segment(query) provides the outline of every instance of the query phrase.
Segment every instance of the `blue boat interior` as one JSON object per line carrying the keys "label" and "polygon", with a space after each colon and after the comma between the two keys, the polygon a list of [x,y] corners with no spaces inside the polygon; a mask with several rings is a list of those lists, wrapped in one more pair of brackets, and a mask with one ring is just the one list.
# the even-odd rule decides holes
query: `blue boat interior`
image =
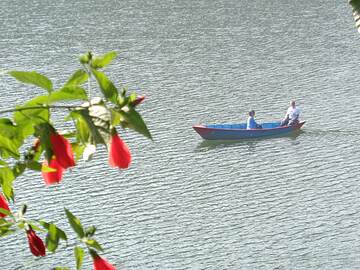
{"label": "blue boat interior", "polygon": [[[205,127],[210,128],[227,129],[246,129],[246,123],[242,123],[238,124],[214,124],[204,125]],[[263,129],[267,129],[280,127],[280,120],[279,122],[261,123]]]}

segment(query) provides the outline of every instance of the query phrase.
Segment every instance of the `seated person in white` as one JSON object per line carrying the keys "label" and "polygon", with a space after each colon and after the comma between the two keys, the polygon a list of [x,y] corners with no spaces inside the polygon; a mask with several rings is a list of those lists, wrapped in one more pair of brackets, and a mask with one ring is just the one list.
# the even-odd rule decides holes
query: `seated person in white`
{"label": "seated person in white", "polygon": [[300,113],[300,109],[296,106],[295,101],[291,101],[290,103],[290,107],[288,109],[284,119],[281,122],[281,126],[289,125],[289,126],[298,124],[299,122]]}

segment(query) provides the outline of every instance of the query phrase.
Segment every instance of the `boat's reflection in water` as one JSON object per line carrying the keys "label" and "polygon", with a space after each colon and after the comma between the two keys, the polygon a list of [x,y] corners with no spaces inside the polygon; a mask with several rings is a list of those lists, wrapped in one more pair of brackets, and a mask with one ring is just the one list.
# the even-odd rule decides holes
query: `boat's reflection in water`
{"label": "boat's reflection in water", "polygon": [[260,138],[249,139],[233,140],[205,140],[198,144],[196,148],[196,151],[205,151],[222,148],[229,147],[247,146],[247,151],[251,152],[255,151],[256,147],[256,145],[265,140],[269,140],[283,138],[291,141],[291,144],[296,145],[300,143],[297,139],[301,134],[305,133],[306,132],[302,130],[298,130],[298,131],[292,133],[288,135],[266,137]]}

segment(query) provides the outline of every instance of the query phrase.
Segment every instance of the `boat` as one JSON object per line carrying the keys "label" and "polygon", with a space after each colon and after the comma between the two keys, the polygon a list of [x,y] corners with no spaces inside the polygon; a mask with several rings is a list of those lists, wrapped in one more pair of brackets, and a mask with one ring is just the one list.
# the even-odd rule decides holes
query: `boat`
{"label": "boat", "polygon": [[204,139],[209,140],[234,140],[247,139],[268,137],[277,136],[285,136],[300,130],[305,123],[305,120],[298,123],[299,124],[288,126],[281,126],[281,122],[277,122],[263,123],[262,128],[256,129],[246,129],[246,123],[234,124],[219,124],[197,125],[193,126],[194,130]]}

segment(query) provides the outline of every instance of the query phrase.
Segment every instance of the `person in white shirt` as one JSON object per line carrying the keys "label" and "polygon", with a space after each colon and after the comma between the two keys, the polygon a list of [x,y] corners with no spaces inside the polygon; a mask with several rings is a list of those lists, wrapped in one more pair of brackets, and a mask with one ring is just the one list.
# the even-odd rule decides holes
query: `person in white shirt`
{"label": "person in white shirt", "polygon": [[300,110],[296,105],[294,100],[293,100],[290,102],[290,106],[287,111],[285,117],[281,122],[281,126],[289,125],[289,126],[299,124]]}

